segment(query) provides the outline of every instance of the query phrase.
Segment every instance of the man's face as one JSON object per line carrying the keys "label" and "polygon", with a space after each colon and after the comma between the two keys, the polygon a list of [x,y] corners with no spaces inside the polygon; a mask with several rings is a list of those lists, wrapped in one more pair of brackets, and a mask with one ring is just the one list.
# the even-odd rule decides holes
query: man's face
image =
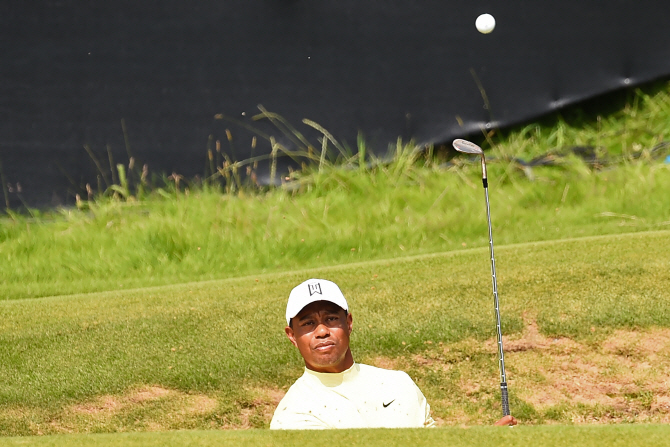
{"label": "man's face", "polygon": [[353,325],[351,315],[335,304],[327,301],[317,301],[305,307],[292,320],[292,327],[286,327],[285,331],[289,339],[299,350],[308,369],[319,372],[342,372],[353,365],[353,359],[349,346],[349,340]]}

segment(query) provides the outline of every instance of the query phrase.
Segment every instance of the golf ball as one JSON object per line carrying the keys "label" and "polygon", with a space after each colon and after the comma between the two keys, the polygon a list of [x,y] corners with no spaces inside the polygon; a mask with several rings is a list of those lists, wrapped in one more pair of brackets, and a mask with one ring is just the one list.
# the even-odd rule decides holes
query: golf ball
{"label": "golf ball", "polygon": [[488,14],[483,14],[478,16],[475,23],[477,30],[483,34],[487,34],[493,31],[495,27],[495,19],[492,15]]}

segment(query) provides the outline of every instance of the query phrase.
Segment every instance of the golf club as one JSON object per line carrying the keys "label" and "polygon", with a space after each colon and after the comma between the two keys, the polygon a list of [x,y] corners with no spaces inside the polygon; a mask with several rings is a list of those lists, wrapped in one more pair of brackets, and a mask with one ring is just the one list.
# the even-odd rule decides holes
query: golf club
{"label": "golf club", "polygon": [[498,294],[492,232],[488,188],[486,164],[484,152],[479,146],[469,141],[461,139],[457,139],[453,141],[453,146],[457,151],[470,154],[476,154],[481,156],[482,176],[483,187],[485,191],[489,238],[489,243],[491,259],[492,282],[497,326],[497,338],[500,374],[500,382],[503,416],[510,415],[508,393],[504,361],[504,357]]}

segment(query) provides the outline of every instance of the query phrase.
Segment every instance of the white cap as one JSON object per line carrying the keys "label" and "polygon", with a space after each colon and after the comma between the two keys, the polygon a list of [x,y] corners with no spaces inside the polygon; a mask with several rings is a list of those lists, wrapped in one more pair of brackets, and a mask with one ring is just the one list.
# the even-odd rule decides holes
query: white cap
{"label": "white cap", "polygon": [[290,324],[290,320],[296,316],[303,308],[312,303],[318,301],[328,301],[337,305],[348,312],[348,304],[339,287],[334,283],[328,280],[320,279],[309,279],[294,288],[290,293],[287,305],[286,314],[287,324]]}

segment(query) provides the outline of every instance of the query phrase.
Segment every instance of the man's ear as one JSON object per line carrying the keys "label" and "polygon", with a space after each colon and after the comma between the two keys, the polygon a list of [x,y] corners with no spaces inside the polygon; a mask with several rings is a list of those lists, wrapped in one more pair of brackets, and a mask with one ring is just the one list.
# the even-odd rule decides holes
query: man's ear
{"label": "man's ear", "polygon": [[290,326],[286,326],[288,327],[285,327],[285,332],[287,336],[291,342],[296,348],[297,346],[297,344],[293,330]]}
{"label": "man's ear", "polygon": [[347,316],[347,324],[349,332],[350,335],[353,329],[353,318],[351,313],[348,313]]}

